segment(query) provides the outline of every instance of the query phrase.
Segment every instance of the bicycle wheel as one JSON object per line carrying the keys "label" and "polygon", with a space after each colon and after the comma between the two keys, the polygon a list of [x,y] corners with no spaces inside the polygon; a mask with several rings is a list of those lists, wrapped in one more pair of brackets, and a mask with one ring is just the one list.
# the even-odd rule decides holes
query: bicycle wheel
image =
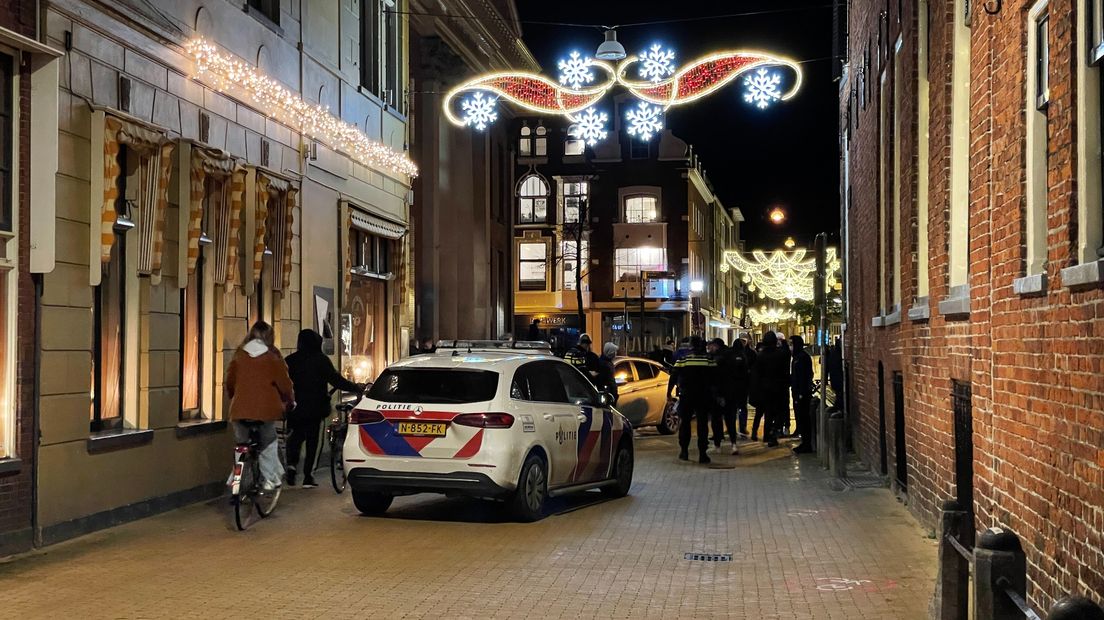
{"label": "bicycle wheel", "polygon": [[254,460],[250,458],[243,458],[242,474],[238,493],[232,497],[234,508],[235,523],[239,532],[247,529],[251,522],[251,516],[254,509],[256,493],[259,483],[259,473]]}
{"label": "bicycle wheel", "polygon": [[330,433],[330,459],[331,479],[332,485],[336,493],[341,494],[345,489],[347,484],[347,480],[343,464],[343,439],[340,433],[334,431]]}
{"label": "bicycle wheel", "polygon": [[260,474],[259,462],[255,462],[255,469],[254,474],[257,481],[255,489],[255,497],[254,501],[257,513],[262,518],[269,516],[274,510],[281,494],[282,487],[278,486],[270,491],[265,491],[261,485],[262,478]]}

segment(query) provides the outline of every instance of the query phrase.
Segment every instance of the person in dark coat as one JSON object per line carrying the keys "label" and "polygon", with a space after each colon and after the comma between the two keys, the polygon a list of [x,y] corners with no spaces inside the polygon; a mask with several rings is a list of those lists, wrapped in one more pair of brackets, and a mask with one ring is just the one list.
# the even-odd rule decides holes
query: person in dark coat
{"label": "person in dark coat", "polygon": [[288,370],[295,389],[297,404],[288,417],[288,424],[291,430],[287,442],[287,485],[295,485],[300,453],[305,441],[306,451],[303,466],[303,487],[308,488],[316,486],[313,476],[317,458],[322,422],[331,412],[329,385],[350,392],[360,392],[364,388],[342,377],[322,350],[323,338],[316,332],[306,328],[298,334],[297,351],[287,357]]}
{"label": "person in dark coat", "polygon": [[750,373],[750,365],[746,348],[741,339],[736,339],[728,350],[730,357],[731,371],[728,379],[733,382],[731,387],[732,401],[732,413],[735,417],[738,436],[747,437],[747,418],[748,396]]}
{"label": "person in dark coat", "polygon": [[793,397],[796,431],[801,437],[801,444],[793,449],[795,453],[812,452],[811,431],[811,412],[810,408],[812,400],[813,370],[812,359],[804,347],[804,342],[802,336],[796,335],[790,338],[792,354],[791,389]]}
{"label": "person in dark coat", "polygon": [[603,347],[603,354],[599,357],[598,364],[598,373],[594,380],[595,387],[601,392],[605,392],[614,398],[612,404],[616,404],[618,397],[618,388],[615,377],[614,370],[614,360],[620,348],[615,343],[607,342]]}
{"label": "person in dark coat", "polygon": [[563,359],[579,370],[589,379],[594,382],[598,372],[598,356],[591,351],[592,340],[589,334],[583,333],[580,337],[578,343],[566,351]]}
{"label": "person in dark coat", "polygon": [[763,339],[763,352],[757,357],[755,378],[759,391],[757,411],[762,408],[765,419],[764,440],[769,447],[778,446],[778,434],[782,427],[782,417],[788,415],[788,394],[790,387],[789,358],[786,351],[779,346],[776,333],[767,331]]}
{"label": "person in dark coat", "polygon": [[677,360],[672,368],[667,391],[670,400],[672,389],[677,385],[679,402],[678,411],[681,423],[679,429],[680,460],[688,460],[688,451],[691,435],[691,419],[696,418],[699,463],[708,464],[711,460],[707,454],[710,415],[715,406],[715,388],[717,384],[716,364],[709,356],[705,349],[705,343],[701,337],[695,336],[689,340],[690,351]]}
{"label": "person in dark coat", "polygon": [[724,438],[726,429],[732,445],[732,454],[738,454],[737,442],[738,436],[736,425],[737,415],[737,376],[745,369],[743,357],[727,347],[722,339],[716,337],[708,344],[708,352],[717,365],[717,405],[712,422],[714,445],[719,448]]}
{"label": "person in dark coat", "polygon": [[540,327],[540,319],[532,319],[532,321],[528,329],[528,334],[527,339],[530,341],[537,341],[541,340]]}
{"label": "person in dark coat", "polygon": [[[791,402],[789,389],[787,389],[785,395],[786,400],[782,416],[778,421],[779,426],[776,432],[776,436],[783,437],[790,435],[791,415]],[[785,335],[780,331],[775,333],[780,347],[785,353],[788,368],[792,362],[792,354],[789,341]]]}

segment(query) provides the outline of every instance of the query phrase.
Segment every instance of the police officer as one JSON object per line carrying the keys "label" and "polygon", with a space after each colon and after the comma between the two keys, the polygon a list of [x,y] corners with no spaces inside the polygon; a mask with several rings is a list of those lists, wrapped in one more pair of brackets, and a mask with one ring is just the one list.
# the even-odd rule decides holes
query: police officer
{"label": "police officer", "polygon": [[680,460],[688,460],[688,451],[691,433],[690,420],[696,417],[699,463],[706,464],[710,462],[707,452],[710,415],[714,407],[717,365],[707,353],[703,339],[697,335],[690,339],[690,347],[688,353],[676,361],[671,372],[668,388],[668,399],[673,388],[677,384],[679,401],[678,410],[681,422],[679,429]]}
{"label": "police officer", "polygon": [[591,351],[592,340],[589,334],[583,333],[580,337],[578,343],[569,349],[564,356],[564,360],[576,368],[586,376],[593,382],[597,377],[599,370],[599,360],[597,355]]}

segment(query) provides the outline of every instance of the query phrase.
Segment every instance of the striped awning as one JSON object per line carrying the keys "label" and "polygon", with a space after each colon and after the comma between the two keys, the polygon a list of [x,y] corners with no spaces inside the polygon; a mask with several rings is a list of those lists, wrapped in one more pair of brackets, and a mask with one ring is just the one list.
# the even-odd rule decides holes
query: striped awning
{"label": "striped awning", "polygon": [[371,234],[390,239],[401,239],[408,229],[405,225],[388,220],[358,209],[350,203],[350,225],[355,228]]}

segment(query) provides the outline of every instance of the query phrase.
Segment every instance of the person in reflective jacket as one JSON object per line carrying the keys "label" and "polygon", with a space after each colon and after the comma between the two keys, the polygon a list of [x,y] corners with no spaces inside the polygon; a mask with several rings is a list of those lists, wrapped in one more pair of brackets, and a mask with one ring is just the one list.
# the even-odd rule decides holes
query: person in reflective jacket
{"label": "person in reflective jacket", "polygon": [[595,381],[599,371],[599,363],[598,356],[591,351],[592,340],[589,334],[583,332],[577,344],[569,349],[564,356],[564,360],[576,368],[592,381]]}
{"label": "person in reflective jacket", "polygon": [[672,389],[678,386],[678,413],[681,421],[679,429],[680,460],[688,460],[688,451],[691,433],[690,420],[696,418],[697,441],[699,453],[699,462],[705,464],[710,462],[707,452],[710,415],[715,403],[715,387],[717,383],[717,365],[706,352],[704,340],[697,335],[690,339],[690,351],[675,362],[671,372],[668,388],[668,398],[670,398]]}

